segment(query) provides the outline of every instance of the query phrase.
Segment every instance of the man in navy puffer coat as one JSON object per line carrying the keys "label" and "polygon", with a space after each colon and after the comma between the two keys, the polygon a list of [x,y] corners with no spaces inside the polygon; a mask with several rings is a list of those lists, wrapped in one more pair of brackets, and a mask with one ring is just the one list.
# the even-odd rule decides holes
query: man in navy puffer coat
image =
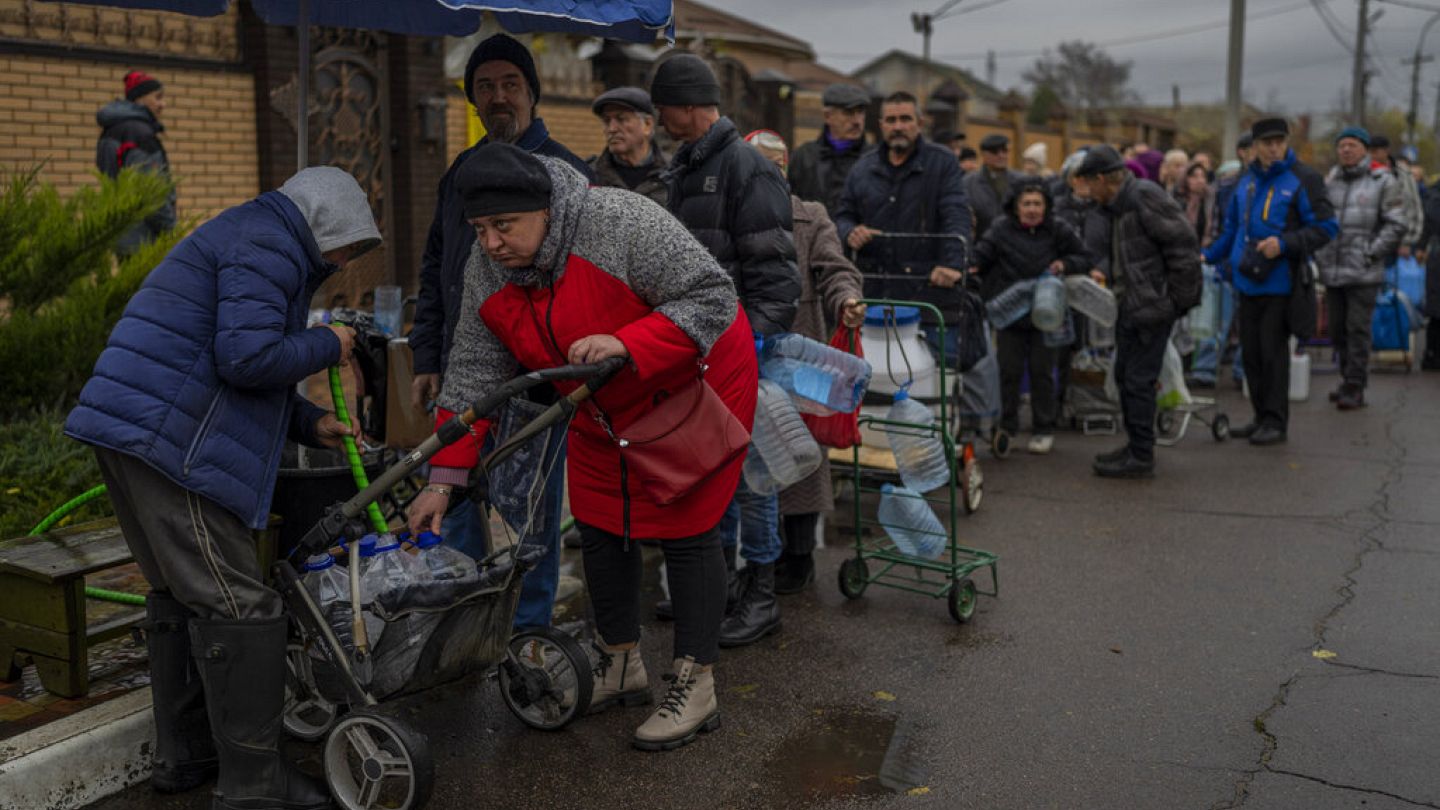
{"label": "man in navy puffer coat", "polygon": [[67,435],[93,446],[126,541],[152,588],[147,604],[157,741],[153,786],[168,793],[202,784],[219,767],[215,808],[279,805],[296,808],[330,807],[325,789],[286,764],[277,748],[284,695],[286,627],[280,595],[265,585],[249,530],[265,525],[285,436],[313,445],[335,446],[351,430],[295,393],[297,383],[330,365],[347,362],[354,332],[345,327],[305,328],[309,302],[322,281],[381,240],[365,194],[353,177],[336,167],[304,169],[278,190],[224,212],[196,230],[158,265],[126,307],[65,425]]}

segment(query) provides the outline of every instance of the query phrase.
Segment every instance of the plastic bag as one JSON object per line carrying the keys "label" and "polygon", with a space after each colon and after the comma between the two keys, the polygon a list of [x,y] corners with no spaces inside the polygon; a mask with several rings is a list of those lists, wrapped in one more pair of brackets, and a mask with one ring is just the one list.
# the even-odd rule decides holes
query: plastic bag
{"label": "plastic bag", "polygon": [[998,417],[1001,408],[999,364],[993,341],[987,333],[985,342],[987,354],[968,372],[961,375],[960,414],[962,420],[973,423]]}
{"label": "plastic bag", "polygon": [[1159,378],[1160,390],[1156,401],[1161,409],[1169,410],[1193,402],[1185,382],[1183,364],[1180,354],[1173,342],[1167,342],[1161,373]]}
{"label": "plastic bag", "polygon": [[1411,256],[1397,259],[1396,263],[1387,269],[1387,283],[1396,287],[1405,294],[1414,308],[1423,310],[1425,302],[1425,286],[1426,268]]}
{"label": "plastic bag", "polygon": [[[564,445],[568,422],[562,419],[519,447],[516,452],[490,471],[487,498],[510,527],[525,534],[520,540],[539,536],[545,529],[546,513],[538,506],[543,496],[547,475]],[[548,407],[522,399],[513,399],[505,406],[496,429],[497,446],[507,440]]]}
{"label": "plastic bag", "polygon": [[1188,326],[1190,334],[1197,339],[1205,339],[1214,337],[1219,328],[1221,313],[1221,298],[1222,292],[1221,283],[1216,270],[1212,265],[1206,264],[1203,268],[1202,294],[1200,304],[1188,313]]}
{"label": "plastic bag", "polygon": [[[829,447],[846,449],[862,443],[858,425],[859,406],[855,411],[824,416],[802,412],[801,416],[817,443]],[[863,358],[863,351],[858,330],[839,325],[833,334],[828,346]]]}

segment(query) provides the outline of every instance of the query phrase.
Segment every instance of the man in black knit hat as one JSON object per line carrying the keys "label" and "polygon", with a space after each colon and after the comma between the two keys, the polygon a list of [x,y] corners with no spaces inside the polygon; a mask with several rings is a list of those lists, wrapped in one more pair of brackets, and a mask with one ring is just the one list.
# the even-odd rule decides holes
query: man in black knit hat
{"label": "man in black knit hat", "polygon": [[[681,143],[668,171],[669,209],[731,274],[742,307],[757,338],[789,331],[802,290],[792,235],[793,219],[788,185],[776,166],[743,141],[732,121],[719,113],[720,87],[711,69],[697,56],[683,52],[662,62],[656,70],[650,93],[660,121],[672,138]],[[740,541],[747,564],[742,576],[733,578],[736,600],[721,629],[720,645],[730,647],[753,643],[781,626],[774,588],[775,563],[783,550],[778,531],[778,498],[754,494],[742,480],[719,528],[729,567],[735,568],[734,547]]]}
{"label": "man in black knit hat", "polygon": [[[588,164],[550,137],[543,120],[534,114],[542,91],[532,56],[524,44],[502,33],[483,40],[471,53],[464,78],[464,92],[488,131],[479,143],[460,153],[440,181],[436,208],[422,260],[419,295],[409,342],[414,354],[415,379],[412,388],[412,405],[422,410],[439,395],[440,386],[462,300],[465,270],[476,234],[465,218],[455,178],[458,169],[479,146],[492,141],[511,143],[531,153],[565,160],[593,183],[594,175]],[[542,538],[552,551],[526,576],[515,620],[517,626],[549,625],[558,578],[558,543],[564,463],[562,454],[546,484]],[[443,529],[447,543],[475,558],[485,555],[483,524],[486,518],[472,500],[457,493]]]}

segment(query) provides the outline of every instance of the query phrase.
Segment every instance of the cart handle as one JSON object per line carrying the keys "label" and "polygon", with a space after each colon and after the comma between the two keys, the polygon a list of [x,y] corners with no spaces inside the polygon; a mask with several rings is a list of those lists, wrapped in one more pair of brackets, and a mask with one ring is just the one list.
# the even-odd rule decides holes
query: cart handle
{"label": "cart handle", "polygon": [[611,358],[594,364],[569,365],[529,372],[506,382],[476,400],[463,412],[449,419],[399,462],[386,470],[368,486],[344,502],[327,510],[325,515],[303,537],[296,550],[310,553],[327,547],[344,532],[347,524],[364,513],[365,505],[384,494],[445,447],[468,435],[473,424],[485,415],[491,413],[510,399],[543,383],[561,380],[585,379],[584,383],[532,421],[481,462],[486,471],[516,451],[522,443],[561,418],[572,414],[578,406],[610,381],[624,367],[624,358]]}

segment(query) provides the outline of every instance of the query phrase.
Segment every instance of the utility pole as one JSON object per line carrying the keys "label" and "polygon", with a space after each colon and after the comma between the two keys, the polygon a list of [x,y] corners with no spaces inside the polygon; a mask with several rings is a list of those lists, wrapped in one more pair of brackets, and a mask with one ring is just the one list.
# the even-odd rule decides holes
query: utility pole
{"label": "utility pole", "polygon": [[1435,87],[1437,91],[1436,102],[1432,122],[1432,132],[1440,132],[1440,83],[1436,83]]}
{"label": "utility pole", "polygon": [[1224,120],[1224,141],[1221,146],[1220,153],[1223,158],[1232,155],[1239,137],[1240,108],[1242,101],[1242,74],[1245,13],[1245,0],[1231,0],[1226,85],[1226,102]]}
{"label": "utility pole", "polygon": [[1412,69],[1409,108],[1407,115],[1407,140],[1412,145],[1417,143],[1417,137],[1416,133],[1419,102],[1419,89],[1421,65],[1435,60],[1433,56],[1422,56],[1425,39],[1430,29],[1440,18],[1440,12],[1429,18],[1422,28],[1414,56],[1407,60],[1402,60],[1402,64],[1410,65]]}
{"label": "utility pole", "polygon": [[996,52],[992,49],[987,51],[986,62],[986,82],[992,86],[996,84],[997,71]]}
{"label": "utility pole", "polygon": [[1369,0],[1359,0],[1358,7],[1357,28],[1352,77],[1352,118],[1354,123],[1363,126],[1365,117],[1367,72],[1365,57],[1368,28],[1370,20],[1368,9]]}
{"label": "utility pole", "polygon": [[933,14],[913,12],[911,16],[912,25],[916,33],[920,33],[923,39],[922,54],[922,75],[917,95],[922,98],[922,105],[929,94],[929,85],[931,74],[930,49],[934,18]]}

